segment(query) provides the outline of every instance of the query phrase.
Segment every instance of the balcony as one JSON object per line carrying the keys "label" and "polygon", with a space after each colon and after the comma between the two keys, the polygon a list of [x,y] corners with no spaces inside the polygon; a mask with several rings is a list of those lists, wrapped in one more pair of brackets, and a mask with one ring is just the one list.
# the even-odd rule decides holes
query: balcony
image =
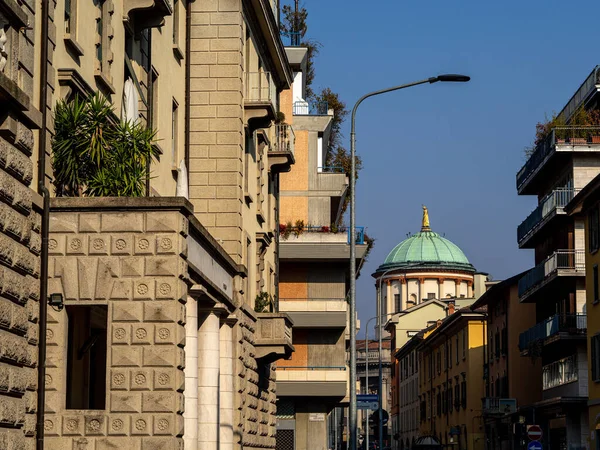
{"label": "balcony", "polygon": [[517,403],[516,399],[509,399],[493,397],[488,397],[486,398],[482,398],[482,411],[484,416],[502,416],[507,414],[511,414],[516,412],[517,407]]}
{"label": "balcony", "polygon": [[538,144],[525,164],[517,174],[517,189],[519,194],[534,194],[536,189],[535,182],[544,177],[539,176],[545,169],[550,167],[556,170],[563,168],[566,161],[565,157],[571,155],[575,152],[600,152],[600,127],[586,127],[566,126],[553,128],[545,140]]}
{"label": "balcony", "polygon": [[283,298],[279,300],[279,311],[287,313],[292,318],[295,328],[345,328],[347,325],[347,310],[348,306],[345,298]]}
{"label": "balcony", "polygon": [[554,341],[555,339],[549,340],[549,338],[577,338],[586,336],[587,326],[587,316],[585,313],[568,314],[555,315],[537,324],[519,335],[519,349],[523,355],[530,354],[536,350],[536,344],[544,345]]}
{"label": "balcony", "polygon": [[269,72],[245,72],[244,99],[245,119],[246,123],[252,124],[252,128],[268,128],[271,121],[275,119],[276,105],[276,87],[271,75]]}
{"label": "balcony", "polygon": [[[347,260],[349,257],[350,249],[349,245],[351,236],[349,227],[344,227],[314,226],[304,227],[300,230],[295,227],[288,228],[286,225],[280,225],[280,258],[284,259],[307,260]],[[356,256],[359,260],[363,258],[367,250],[367,244],[365,238],[365,227],[356,227],[354,231],[355,233],[355,240],[357,247]]]}
{"label": "balcony", "polygon": [[276,124],[274,128],[274,135],[269,150],[268,154],[269,170],[276,172],[288,172],[291,170],[291,166],[295,161],[294,155],[295,149],[295,135],[292,126],[287,124]]}
{"label": "balcony", "polygon": [[292,342],[292,330],[293,322],[287,314],[279,313],[257,313],[258,320],[256,340],[255,342],[256,358],[265,363],[270,363],[280,359],[289,359],[294,349]]}
{"label": "balcony", "polygon": [[566,205],[574,196],[579,191],[572,189],[560,189],[552,191],[549,195],[545,197],[526,219],[518,226],[517,233],[518,243],[520,248],[527,248],[532,245],[534,236],[550,222],[557,216],[566,215],[564,208]]}
{"label": "balcony", "polygon": [[302,115],[316,116],[323,115],[328,115],[328,102],[324,101],[318,102],[296,101],[293,105],[293,115],[297,116]]}
{"label": "balcony", "polygon": [[347,390],[348,374],[346,366],[283,366],[279,365],[276,372],[277,382],[277,396],[327,397],[335,397],[342,398],[346,396]]}
{"label": "balcony", "polygon": [[578,376],[577,355],[575,354],[570,356],[553,362],[547,365],[543,366],[542,370],[543,382],[543,391],[574,382],[578,380]]}
{"label": "balcony", "polygon": [[568,119],[579,107],[587,102],[600,88],[600,66],[596,66],[591,72],[563,109],[559,115]]}
{"label": "balcony", "polygon": [[164,18],[173,14],[173,4],[172,0],[124,0],[123,7],[123,16],[126,22],[130,24],[135,32],[138,33],[147,28],[154,28],[163,26],[165,21]]}
{"label": "balcony", "polygon": [[554,253],[545,260],[526,273],[519,281],[518,286],[519,297],[521,302],[525,302],[530,297],[541,288],[546,286],[559,277],[585,276],[585,250],[559,250]]}

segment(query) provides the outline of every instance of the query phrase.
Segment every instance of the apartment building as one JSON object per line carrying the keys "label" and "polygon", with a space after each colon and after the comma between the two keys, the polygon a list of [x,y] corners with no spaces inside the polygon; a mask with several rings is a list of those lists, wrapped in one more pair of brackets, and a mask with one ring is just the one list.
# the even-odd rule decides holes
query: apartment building
{"label": "apartment building", "polygon": [[421,435],[435,436],[441,444],[455,446],[459,450],[481,450],[485,448],[484,430],[481,411],[481,398],[484,397],[483,366],[485,359],[487,333],[485,313],[464,308],[437,323],[436,328],[418,345],[419,363],[420,429]]}
{"label": "apartment building", "polygon": [[600,437],[598,433],[600,421],[600,368],[600,339],[598,331],[600,327],[600,315],[597,307],[600,296],[598,288],[598,269],[599,255],[598,251],[600,240],[599,211],[600,175],[598,175],[575,196],[565,209],[570,216],[583,218],[585,222],[586,280],[586,307],[588,327],[587,345],[588,351],[587,355],[588,371],[587,375],[588,383],[589,435],[589,448],[597,449],[600,444]]}
{"label": "apartment building", "polygon": [[[288,170],[294,161],[290,140],[271,125],[279,108],[279,93],[291,85],[292,75],[279,34],[277,3],[260,0],[221,0],[209,2],[101,0],[88,3],[66,1],[18,4],[9,0],[1,0],[0,11],[0,101],[9,108],[0,112],[2,155],[3,196],[2,237],[12,257],[2,260],[2,308],[13,319],[1,327],[6,355],[1,370],[11,385],[6,387],[7,417],[0,426],[0,448],[31,447],[37,430],[43,430],[45,448],[107,448],[158,449],[275,448],[275,361],[293,352],[290,317],[276,312],[277,284],[276,222],[279,172]],[[54,108],[58,101],[86,100],[99,91],[114,107],[114,120],[133,120],[156,131],[160,160],[152,164],[144,198],[56,198],[51,201],[49,227],[44,228],[41,216],[42,198],[27,187],[41,178],[50,189],[53,176],[50,160]],[[47,329],[38,334],[39,273],[48,270],[48,293],[52,300],[47,317]],[[47,349],[46,372],[36,384],[37,340]],[[48,259],[40,261],[41,234],[49,228]],[[45,413],[36,408],[37,388],[45,392]],[[39,178],[33,174],[38,153],[43,155]]]}
{"label": "apartment building", "polygon": [[485,354],[484,367],[485,396],[482,400],[481,408],[484,419],[487,448],[491,450],[502,450],[518,448],[522,440],[526,438],[524,433],[526,429],[520,426],[518,408],[532,404],[541,396],[542,390],[540,381],[542,367],[540,359],[522,359],[518,349],[520,333],[535,325],[535,305],[520,303],[518,293],[518,281],[524,275],[521,273],[492,285],[470,308],[474,310],[484,307],[487,309],[487,350]]}
{"label": "apartment building", "polygon": [[600,133],[598,128],[581,121],[580,117],[597,108],[599,71],[596,67],[570,99],[555,121],[548,124],[548,132],[539,137],[527,161],[517,174],[517,190],[520,195],[537,195],[539,204],[517,229],[519,248],[535,248],[535,266],[518,281],[519,302],[536,304],[536,324],[521,334],[518,344],[522,355],[529,358],[540,358],[542,362],[542,396],[528,408],[527,423],[536,422],[544,431],[543,445],[574,446],[586,446],[589,437],[587,400],[588,380],[586,331],[587,327],[585,274],[586,270],[585,254],[584,221],[582,217],[567,216],[564,209],[566,204],[600,172],[597,155],[600,145],[594,136]]}
{"label": "apartment building", "polygon": [[[288,136],[295,136],[294,154],[295,162],[290,171],[280,175],[279,311],[289,314],[294,323],[293,343],[295,351],[290,360],[277,362],[277,445],[280,450],[295,449],[326,450],[328,445],[327,417],[336,406],[343,406],[354,383],[350,380],[346,360],[346,346],[350,338],[347,296],[348,286],[349,230],[336,226],[340,221],[340,207],[347,192],[348,180],[345,174],[334,168],[326,168],[325,163],[333,114],[324,104],[314,104],[307,100],[305,95],[307,48],[290,46],[286,51],[293,73],[293,86],[281,95],[281,110],[286,118],[276,126]],[[357,257],[359,264],[366,252],[363,229],[357,231]]]}

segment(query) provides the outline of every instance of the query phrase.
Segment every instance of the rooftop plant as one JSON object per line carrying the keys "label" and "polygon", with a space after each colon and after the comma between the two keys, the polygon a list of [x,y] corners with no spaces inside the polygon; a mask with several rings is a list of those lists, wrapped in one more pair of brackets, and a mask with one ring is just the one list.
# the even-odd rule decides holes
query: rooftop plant
{"label": "rooftop plant", "polygon": [[77,96],[71,101],[58,101],[54,113],[54,124],[55,134],[52,140],[52,165],[54,173],[54,182],[57,196],[114,196],[137,197],[145,195],[145,184],[151,162],[159,158],[159,150],[154,144],[156,140],[156,132],[142,124],[119,120],[108,100],[99,93],[90,98],[82,99]]}

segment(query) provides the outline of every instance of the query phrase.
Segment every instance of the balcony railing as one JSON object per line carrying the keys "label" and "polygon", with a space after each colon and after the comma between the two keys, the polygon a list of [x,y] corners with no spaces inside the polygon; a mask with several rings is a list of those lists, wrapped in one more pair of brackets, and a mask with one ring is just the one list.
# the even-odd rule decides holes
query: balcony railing
{"label": "balcony railing", "polygon": [[334,174],[344,173],[344,168],[341,166],[320,166],[318,167],[317,168],[317,172],[320,173],[336,173]]}
{"label": "balcony railing", "polygon": [[289,371],[295,370],[306,371],[346,371],[348,367],[344,366],[284,366],[278,365],[276,370]]}
{"label": "balcony railing", "polygon": [[299,47],[301,44],[302,36],[300,32],[282,32],[281,34],[281,38],[283,42],[284,46],[293,47]]}
{"label": "balcony railing", "polygon": [[600,146],[600,127],[587,127],[565,126],[553,128],[545,140],[538,144],[525,164],[520,170],[517,175],[517,188],[520,189],[521,187],[550,154],[556,151],[557,146],[565,146],[565,151],[574,151],[577,147],[579,151],[584,147],[592,145],[596,146]]}
{"label": "balcony railing", "polygon": [[542,370],[543,380],[543,390],[549,389],[579,380],[578,379],[577,354],[575,354],[568,357],[555,361],[550,364],[543,366]]}
{"label": "balcony railing", "polygon": [[293,105],[293,115],[328,115],[328,102],[324,101],[317,102],[297,101]]}
{"label": "balcony railing", "polygon": [[246,72],[245,101],[250,103],[259,102],[272,102],[275,97],[274,86],[270,72]]}
{"label": "balcony railing", "polygon": [[584,273],[585,271],[585,250],[559,250],[554,253],[545,260],[526,273],[519,281],[518,286],[519,296],[522,297],[530,291],[534,289],[546,279],[559,270],[567,270]]}
{"label": "balcony railing", "polygon": [[270,150],[276,152],[284,152],[291,153],[293,156],[295,149],[295,134],[291,125],[285,124],[275,124],[275,138]]}
{"label": "balcony railing", "polygon": [[[321,239],[321,242],[335,242],[339,243],[341,238],[343,240],[343,233],[347,234],[346,243],[350,244],[351,235],[351,231],[350,227],[343,226],[339,227],[319,226],[304,226],[300,228],[296,226],[290,226],[283,224],[281,224],[279,229],[281,238],[284,241],[296,239],[300,241],[305,241],[310,240],[310,237],[306,238],[307,235],[316,233],[322,236],[331,235],[331,239],[325,238]],[[365,244],[365,227],[355,227],[355,241],[357,245]],[[339,238],[335,237],[340,234]]]}
{"label": "balcony railing", "polygon": [[574,314],[563,314],[553,316],[537,324],[519,335],[519,347],[520,351],[527,350],[531,344],[537,341],[542,341],[561,332],[567,332],[575,334],[585,334],[587,327],[587,315],[584,313],[578,313]]}

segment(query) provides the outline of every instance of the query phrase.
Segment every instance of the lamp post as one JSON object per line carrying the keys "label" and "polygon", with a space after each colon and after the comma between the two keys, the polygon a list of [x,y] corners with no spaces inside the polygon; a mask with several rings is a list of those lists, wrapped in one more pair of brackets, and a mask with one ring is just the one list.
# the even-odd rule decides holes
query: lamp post
{"label": "lamp post", "polygon": [[445,74],[418,81],[372,92],[365,95],[358,99],[353,108],[351,118],[351,161],[350,188],[350,271],[349,275],[350,281],[350,378],[351,385],[350,392],[349,423],[349,450],[357,450],[357,415],[356,390],[355,386],[356,378],[356,258],[355,211],[355,190],[356,172],[355,149],[355,115],[360,104],[366,99],[370,97],[426,83],[445,82],[466,82],[470,80],[470,77],[463,75]]}

